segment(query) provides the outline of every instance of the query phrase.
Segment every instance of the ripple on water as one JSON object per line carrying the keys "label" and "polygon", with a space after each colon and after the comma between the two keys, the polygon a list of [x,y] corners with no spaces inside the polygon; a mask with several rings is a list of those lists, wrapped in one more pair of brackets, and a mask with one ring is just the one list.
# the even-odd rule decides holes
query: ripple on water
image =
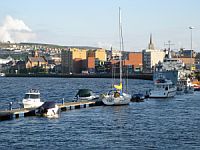
{"label": "ripple on water", "polygon": [[[192,95],[179,95],[174,98],[165,100],[149,99],[141,103],[132,103],[128,106],[108,107],[103,106],[69,111],[62,113],[60,118],[56,119],[50,119],[38,117],[33,117],[21,118],[13,120],[0,122],[1,126],[0,135],[0,149],[66,149],[200,149],[199,140],[200,142],[200,103],[199,99],[200,93],[196,92]],[[70,79],[64,78],[62,79],[56,78],[0,78],[1,87],[0,96],[0,107],[3,108],[10,101],[16,100],[21,100],[27,90],[31,88],[36,88],[40,90],[42,98],[46,100],[54,100],[58,102],[65,98],[65,101],[71,101],[79,88],[90,88],[97,93],[108,92],[111,81],[110,79]],[[145,91],[152,86],[152,81],[133,80],[129,80],[129,89],[130,93],[141,91]]]}

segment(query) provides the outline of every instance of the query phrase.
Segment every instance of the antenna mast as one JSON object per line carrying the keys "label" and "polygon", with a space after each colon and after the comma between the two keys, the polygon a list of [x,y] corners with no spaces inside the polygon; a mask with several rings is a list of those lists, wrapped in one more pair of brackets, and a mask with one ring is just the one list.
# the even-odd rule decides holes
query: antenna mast
{"label": "antenna mast", "polygon": [[120,63],[120,84],[122,84],[122,57],[123,43],[122,29],[121,16],[121,9],[119,6],[119,34],[120,48],[120,57],[119,55]]}

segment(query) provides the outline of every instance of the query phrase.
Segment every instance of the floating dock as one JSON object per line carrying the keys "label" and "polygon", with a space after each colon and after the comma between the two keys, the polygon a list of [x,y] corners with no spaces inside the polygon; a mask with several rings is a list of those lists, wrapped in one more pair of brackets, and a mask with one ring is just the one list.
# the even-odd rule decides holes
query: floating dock
{"label": "floating dock", "polygon": [[[35,109],[31,109],[19,108],[20,109],[16,109],[0,111],[0,121],[8,120],[13,119],[24,117],[32,116],[36,116],[35,111]],[[90,107],[95,106],[99,106],[103,104],[100,102],[66,102],[62,104],[57,104],[61,111],[65,111],[77,109]]]}

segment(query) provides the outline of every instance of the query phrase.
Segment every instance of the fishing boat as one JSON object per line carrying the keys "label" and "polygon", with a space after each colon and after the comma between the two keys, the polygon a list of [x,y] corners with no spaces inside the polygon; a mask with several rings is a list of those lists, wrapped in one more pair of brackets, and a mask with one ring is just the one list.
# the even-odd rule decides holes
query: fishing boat
{"label": "fishing boat", "polygon": [[25,94],[25,95],[22,101],[22,107],[25,108],[36,108],[42,105],[43,103],[42,101],[41,103],[40,94],[39,90],[33,89],[32,89],[30,90],[26,93]]}
{"label": "fishing boat", "polygon": [[76,102],[83,101],[95,101],[99,99],[99,95],[95,94],[92,90],[88,89],[79,89],[79,90],[76,95],[74,99],[75,99]]}
{"label": "fishing boat", "polygon": [[60,113],[60,110],[57,104],[53,101],[47,101],[45,102],[39,107],[35,110],[35,114],[38,116],[50,118],[58,118]]}
{"label": "fishing boat", "polygon": [[175,85],[173,84],[171,80],[167,79],[161,74],[160,75],[157,79],[156,79],[154,83],[154,87],[149,93],[149,98],[163,98],[174,97],[176,94],[177,89]]}
{"label": "fishing boat", "polygon": [[121,52],[124,47],[123,44],[122,28],[121,19],[121,11],[119,7],[119,31],[120,31],[119,33],[120,37],[119,35],[120,41],[120,49],[119,62],[119,66],[120,74],[119,72],[120,77],[119,82],[117,85],[113,85],[112,88],[113,89],[104,95],[102,95],[102,101],[104,104],[105,105],[126,105],[130,103],[131,95],[124,92],[123,90],[122,73],[122,56]]}

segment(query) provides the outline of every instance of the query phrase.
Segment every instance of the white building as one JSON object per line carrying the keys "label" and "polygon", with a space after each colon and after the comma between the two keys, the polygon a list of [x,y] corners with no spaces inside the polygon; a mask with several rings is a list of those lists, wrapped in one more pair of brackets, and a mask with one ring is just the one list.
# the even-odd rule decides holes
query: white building
{"label": "white building", "polygon": [[165,56],[165,52],[163,50],[155,49],[154,45],[152,41],[152,35],[150,35],[150,42],[147,49],[145,50],[143,50],[143,71],[146,72],[152,72],[152,71],[156,64],[158,64],[158,62],[163,62],[163,60]]}

